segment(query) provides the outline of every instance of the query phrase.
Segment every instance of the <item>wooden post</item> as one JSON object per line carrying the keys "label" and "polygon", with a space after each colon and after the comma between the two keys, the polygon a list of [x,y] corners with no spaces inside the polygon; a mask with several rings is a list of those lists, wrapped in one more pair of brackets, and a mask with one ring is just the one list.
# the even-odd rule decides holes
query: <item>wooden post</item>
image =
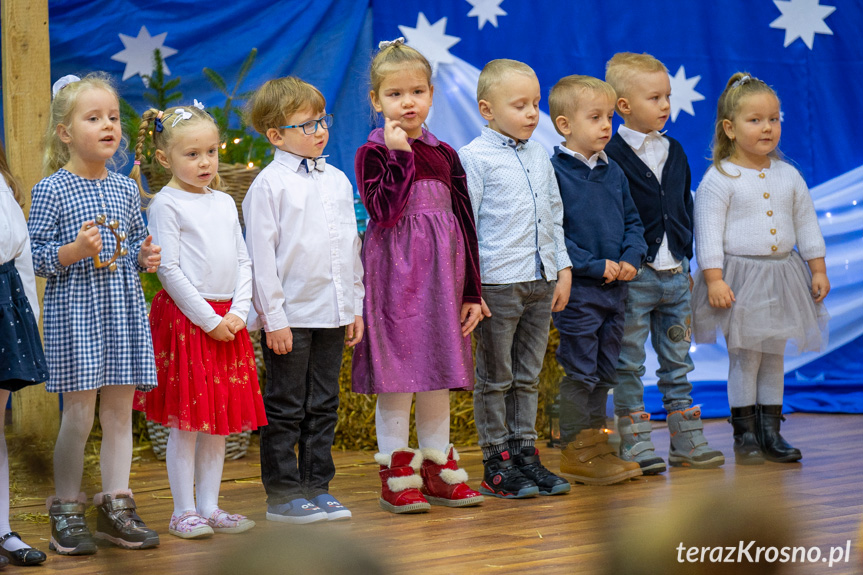
{"label": "wooden post", "polygon": [[[41,177],[41,136],[47,124],[50,104],[50,50],[47,0],[2,0],[2,7],[2,85],[6,150],[11,171],[18,177],[22,185],[25,199],[25,215],[30,213],[30,191]],[[55,394],[48,394],[41,385],[26,388],[13,394],[13,426],[16,434],[31,434],[51,440],[56,437],[60,419],[58,399]],[[37,278],[40,300],[44,292],[44,280]]]}

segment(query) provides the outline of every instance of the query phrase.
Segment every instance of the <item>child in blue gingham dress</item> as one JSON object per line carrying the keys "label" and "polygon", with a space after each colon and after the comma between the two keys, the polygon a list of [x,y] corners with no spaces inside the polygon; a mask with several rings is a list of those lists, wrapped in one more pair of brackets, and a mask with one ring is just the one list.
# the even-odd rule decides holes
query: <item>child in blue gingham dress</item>
{"label": "child in blue gingham dress", "polygon": [[[129,481],[132,452],[131,412],[135,389],[148,390],[157,386],[155,363],[145,303],[138,272],[155,271],[160,262],[159,247],[153,245],[142,219],[139,191],[134,181],[106,169],[121,143],[118,96],[107,76],[93,73],[85,78],[65,77],[55,85],[43,164],[48,175],[33,188],[29,225],[35,274],[48,278],[44,300],[44,338],[49,374],[48,391],[63,393],[63,416],[54,454],[55,494],[47,500],[52,529],[49,548],[61,554],[79,555],[96,553],[96,546],[85,522],[86,498],[80,491],[85,447],[93,422],[97,393],[100,397],[100,420],[103,432],[100,460],[102,491],[93,497],[98,510],[95,537],[126,548],[145,549],[159,544],[158,534],[146,526],[137,515]],[[101,214],[120,235],[122,249],[114,267],[96,267],[96,258],[107,263],[115,253],[116,240],[109,229],[94,225]]]}

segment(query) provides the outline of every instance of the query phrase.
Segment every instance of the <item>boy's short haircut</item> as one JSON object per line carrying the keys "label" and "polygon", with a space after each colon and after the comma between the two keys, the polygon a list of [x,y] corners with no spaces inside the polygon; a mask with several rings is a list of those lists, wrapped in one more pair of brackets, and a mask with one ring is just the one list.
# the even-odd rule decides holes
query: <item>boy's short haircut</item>
{"label": "boy's short haircut", "polygon": [[669,72],[664,64],[653,56],[647,53],[639,54],[628,52],[616,53],[607,63],[605,80],[617,91],[618,97],[630,98],[630,86],[632,78],[638,73]]}
{"label": "boy's short haircut", "polygon": [[518,61],[509,59],[495,59],[486,64],[480,74],[477,87],[477,101],[484,100],[488,100],[490,94],[505,77],[511,73],[517,73],[533,77],[537,77],[535,71],[528,65]]}
{"label": "boy's short haircut", "polygon": [[266,81],[254,94],[247,105],[245,113],[247,122],[260,134],[265,135],[268,129],[280,127],[293,114],[307,107],[311,108],[313,112],[323,112],[326,107],[326,100],[320,91],[310,84],[293,76],[289,76]]}
{"label": "boy's short haircut", "polygon": [[571,75],[560,79],[551,90],[549,96],[549,104],[550,116],[555,127],[560,135],[564,135],[560,131],[555,120],[560,116],[571,117],[576,110],[583,95],[588,92],[593,93],[605,94],[612,104],[616,103],[617,97],[615,89],[607,82],[591,76],[581,75]]}

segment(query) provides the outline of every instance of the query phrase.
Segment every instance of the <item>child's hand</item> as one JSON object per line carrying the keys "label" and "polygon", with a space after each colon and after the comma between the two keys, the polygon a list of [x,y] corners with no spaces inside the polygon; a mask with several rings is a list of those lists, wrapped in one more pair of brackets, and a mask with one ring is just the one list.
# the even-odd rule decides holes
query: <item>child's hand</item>
{"label": "child's hand", "polygon": [[270,332],[266,332],[267,345],[272,351],[278,355],[283,355],[292,351],[292,333],[289,327],[288,327]]}
{"label": "child's hand", "polygon": [[225,342],[233,341],[235,338],[224,318],[222,319],[216,328],[207,333],[208,336],[215,340]]}
{"label": "child's hand", "polygon": [[688,278],[689,282],[689,289],[690,293],[692,293],[694,286],[694,280],[691,274],[690,274]]}
{"label": "child's hand", "polygon": [[347,326],[346,333],[347,340],[346,343],[348,348],[351,348],[358,344],[362,339],[364,334],[364,322],[361,315],[355,315],[355,321]]}
{"label": "child's hand", "polygon": [[161,247],[152,243],[152,235],[148,235],[142,244],[138,256],[138,262],[141,267],[145,267],[147,272],[152,273],[156,272],[161,262]]}
{"label": "child's hand", "polygon": [[620,267],[617,262],[610,260],[606,260],[605,270],[603,274],[603,278],[605,281],[605,283],[610,283],[616,280],[620,271]]}
{"label": "child's hand", "polygon": [[481,320],[485,317],[491,317],[492,313],[483,298],[481,298],[481,311],[483,318],[481,318]]}
{"label": "child's hand", "polygon": [[80,257],[75,261],[98,255],[102,249],[102,241],[100,232],[94,221],[88,221],[83,224],[76,237],[73,243],[76,253]]}
{"label": "child's hand", "polygon": [[462,336],[465,337],[469,335],[476,327],[483,317],[482,307],[481,304],[471,303],[463,303],[460,314],[460,321],[462,328]]}
{"label": "child's hand", "polygon": [[552,306],[552,311],[557,312],[562,311],[568,303],[571,293],[572,276],[571,272],[571,268],[566,268],[557,272],[557,281],[553,295]]}
{"label": "child's hand", "polygon": [[619,272],[617,278],[620,281],[630,281],[634,278],[637,273],[637,269],[633,266],[627,262],[621,261],[619,264]]}
{"label": "child's hand", "polygon": [[408,142],[408,137],[406,133],[401,127],[399,121],[385,118],[384,134],[385,144],[389,150],[400,150],[410,152],[412,150]]}
{"label": "child's hand", "polygon": [[222,318],[233,335],[243,330],[246,326],[245,322],[241,318],[234,314],[229,312]]}
{"label": "child's hand", "polygon": [[720,279],[708,282],[708,299],[711,306],[717,308],[730,308],[736,300],[732,290],[724,280]]}
{"label": "child's hand", "polygon": [[822,302],[829,292],[831,288],[829,280],[825,272],[817,272],[812,274],[812,288],[811,292],[815,302]]}

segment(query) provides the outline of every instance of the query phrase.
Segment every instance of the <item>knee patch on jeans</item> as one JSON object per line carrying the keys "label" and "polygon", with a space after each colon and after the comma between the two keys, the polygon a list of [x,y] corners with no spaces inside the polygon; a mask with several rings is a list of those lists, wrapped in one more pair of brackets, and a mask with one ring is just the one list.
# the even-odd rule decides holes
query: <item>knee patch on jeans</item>
{"label": "knee patch on jeans", "polygon": [[691,335],[692,331],[691,326],[691,316],[687,316],[685,320],[685,325],[676,324],[671,326],[667,329],[667,337],[674,343],[678,343],[685,340],[687,343],[691,343]]}

